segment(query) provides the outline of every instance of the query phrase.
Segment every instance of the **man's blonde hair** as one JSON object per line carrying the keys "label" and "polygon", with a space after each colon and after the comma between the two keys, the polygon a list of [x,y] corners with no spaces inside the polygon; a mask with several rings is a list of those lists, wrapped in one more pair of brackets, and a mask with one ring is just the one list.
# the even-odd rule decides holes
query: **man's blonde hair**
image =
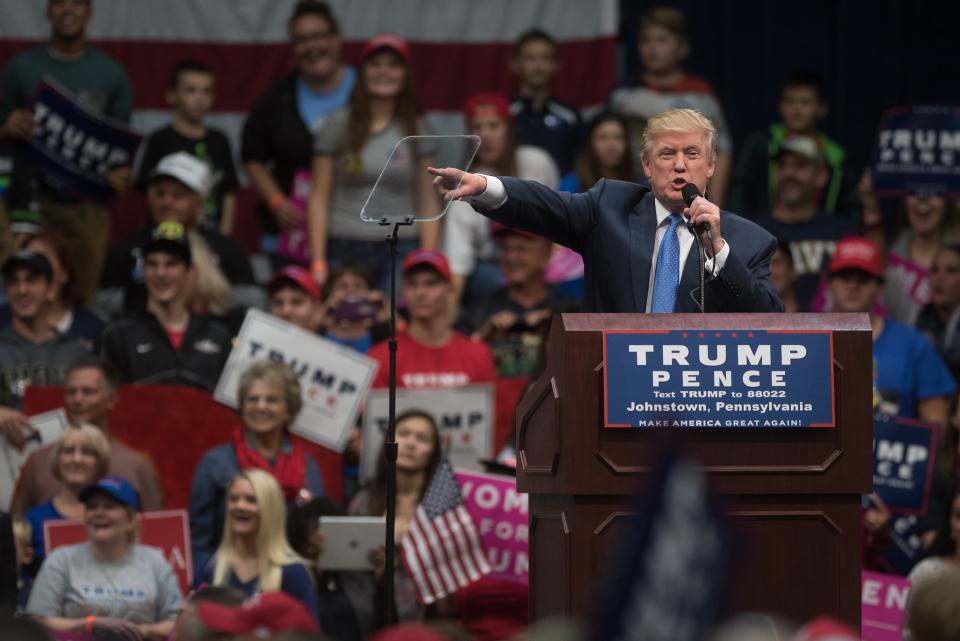
{"label": "man's blonde hair", "polygon": [[650,150],[657,137],[666,132],[699,133],[703,135],[708,159],[714,163],[716,159],[716,130],[712,122],[703,114],[699,111],[694,109],[672,109],[653,116],[648,120],[640,141],[641,155],[644,160],[648,160]]}

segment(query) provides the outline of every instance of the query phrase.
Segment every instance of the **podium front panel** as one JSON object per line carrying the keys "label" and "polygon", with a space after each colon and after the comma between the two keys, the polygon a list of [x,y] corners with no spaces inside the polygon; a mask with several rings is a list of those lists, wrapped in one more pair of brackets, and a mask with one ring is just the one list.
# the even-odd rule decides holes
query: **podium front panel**
{"label": "podium front panel", "polygon": [[[550,331],[547,367],[522,400],[517,411],[518,489],[530,494],[530,579],[532,620],[553,614],[585,614],[600,566],[634,513],[635,494],[649,479],[663,436],[674,437],[704,465],[712,489],[726,499],[727,513],[747,551],[734,569],[739,579],[732,589],[733,609],[771,612],[800,621],[826,613],[859,626],[861,494],[872,490],[872,335],[868,316],[851,314],[762,314],[728,315],[575,314],[556,316]],[[751,330],[832,331],[835,428],[604,428],[603,330]]]}

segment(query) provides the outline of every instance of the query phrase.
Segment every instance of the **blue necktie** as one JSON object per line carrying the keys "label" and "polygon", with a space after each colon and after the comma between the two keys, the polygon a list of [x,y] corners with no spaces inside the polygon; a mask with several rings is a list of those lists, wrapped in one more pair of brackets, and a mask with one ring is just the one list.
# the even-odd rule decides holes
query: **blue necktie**
{"label": "blue necktie", "polygon": [[679,282],[680,251],[677,227],[682,221],[682,215],[674,213],[670,215],[668,228],[660,244],[656,266],[651,307],[651,312],[658,313],[673,313],[675,309]]}

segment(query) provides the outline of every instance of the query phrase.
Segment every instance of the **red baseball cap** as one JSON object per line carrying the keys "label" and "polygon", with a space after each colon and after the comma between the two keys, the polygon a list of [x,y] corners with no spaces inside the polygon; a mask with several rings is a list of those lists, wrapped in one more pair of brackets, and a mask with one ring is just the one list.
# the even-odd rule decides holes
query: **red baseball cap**
{"label": "red baseball cap", "polygon": [[452,277],[450,267],[447,259],[443,253],[437,250],[427,249],[420,248],[411,252],[405,257],[403,264],[403,273],[406,274],[416,267],[423,265],[429,266],[439,273],[442,278],[448,282],[452,281]]}
{"label": "red baseball cap", "polygon": [[420,623],[402,623],[382,630],[370,637],[370,641],[450,641],[447,636]]}
{"label": "red baseball cap", "polygon": [[860,641],[861,637],[854,629],[844,623],[830,617],[817,617],[801,629],[794,638],[794,641]]}
{"label": "red baseball cap", "polygon": [[511,227],[506,226],[496,222],[492,222],[491,225],[491,235],[495,238],[501,238],[507,235],[515,235],[531,239],[548,240],[530,232]]}
{"label": "red baseball cap", "polygon": [[477,109],[481,106],[493,106],[499,116],[508,122],[512,122],[513,117],[510,111],[509,101],[505,95],[498,93],[479,93],[471,96],[466,102],[464,108],[465,116],[468,122],[472,119]]}
{"label": "red baseball cap", "polygon": [[316,301],[322,300],[322,293],[320,288],[306,269],[298,265],[289,265],[274,273],[267,284],[268,293],[271,295],[276,291],[286,282],[291,282],[297,287],[303,290]]}
{"label": "red baseball cap", "polygon": [[835,251],[829,266],[828,275],[833,275],[844,270],[854,269],[865,272],[881,280],[884,276],[884,261],[882,251],[876,243],[868,239],[851,237],[839,241],[836,245]]}
{"label": "red baseball cap", "polygon": [[362,61],[365,61],[376,52],[381,49],[389,49],[398,55],[406,64],[410,64],[411,60],[411,55],[409,46],[405,40],[395,33],[385,32],[376,35],[370,38],[364,45],[361,54]]}
{"label": "red baseball cap", "polygon": [[239,606],[233,607],[205,601],[196,605],[198,615],[204,625],[214,631],[237,635],[251,635],[256,638],[268,638],[272,635],[282,631],[295,630],[318,632],[318,625],[305,605],[285,592],[276,591],[258,594],[245,601]]}

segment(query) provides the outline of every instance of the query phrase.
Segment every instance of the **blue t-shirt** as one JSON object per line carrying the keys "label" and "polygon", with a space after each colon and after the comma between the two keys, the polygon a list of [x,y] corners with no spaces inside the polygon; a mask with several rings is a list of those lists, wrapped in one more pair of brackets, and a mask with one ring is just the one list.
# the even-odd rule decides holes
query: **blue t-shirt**
{"label": "blue t-shirt", "polygon": [[[293,563],[282,567],[280,590],[301,601],[309,610],[315,621],[319,622],[319,616],[317,607],[318,599],[313,580],[308,569],[300,563]],[[231,569],[228,579],[228,585],[240,589],[248,598],[257,593],[259,576],[242,583]],[[215,557],[210,557],[202,566],[202,571],[195,580],[195,587],[204,584],[212,585],[215,561]]]}
{"label": "blue t-shirt", "polygon": [[329,332],[323,337],[335,343],[349,348],[361,354],[366,354],[370,349],[373,343],[371,333],[368,331],[361,336],[355,339],[346,339],[338,337]]}
{"label": "blue t-shirt", "polygon": [[345,65],[343,77],[339,85],[329,92],[315,92],[308,87],[298,75],[296,82],[296,93],[298,110],[310,133],[316,134],[326,116],[333,111],[346,105],[355,83],[356,77],[355,69]]}
{"label": "blue t-shirt", "polygon": [[61,520],[66,518],[58,512],[54,506],[52,500],[36,506],[27,511],[25,517],[32,527],[32,539],[36,560],[39,563],[45,557],[44,532],[43,524],[47,521],[52,520]]}
{"label": "blue t-shirt", "polygon": [[557,191],[561,192],[578,193],[582,191],[579,179],[575,172],[569,172],[563,176],[559,185]]}
{"label": "blue t-shirt", "polygon": [[788,244],[795,272],[797,276],[794,287],[800,309],[806,311],[818,288],[835,249],[836,242],[844,238],[857,235],[856,229],[845,219],[819,211],[811,220],[793,224],[784,223],[767,214],[753,219],[756,223]]}
{"label": "blue t-shirt", "polygon": [[890,319],[886,319],[881,333],[873,343],[873,354],[876,367],[877,389],[883,398],[898,407],[897,415],[917,419],[917,403],[930,398],[951,396],[956,388],[956,384],[943,360],[924,336],[914,329]]}

